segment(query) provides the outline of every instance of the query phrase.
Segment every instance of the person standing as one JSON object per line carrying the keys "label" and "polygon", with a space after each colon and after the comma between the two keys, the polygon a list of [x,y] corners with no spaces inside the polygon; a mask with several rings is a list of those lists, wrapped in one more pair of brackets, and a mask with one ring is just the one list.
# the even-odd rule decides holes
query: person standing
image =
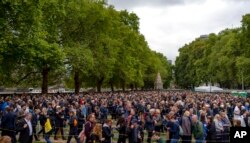
{"label": "person standing", "polygon": [[38,121],[38,117],[39,111],[37,108],[34,113],[33,109],[32,112],[32,121],[31,119],[32,124],[33,134],[36,141],[40,141],[37,135],[36,128]]}
{"label": "person standing", "polygon": [[57,106],[55,116],[55,133],[54,140],[58,140],[57,135],[57,134],[60,130],[62,138],[64,140],[65,140],[63,126],[64,128],[64,122],[65,120],[62,109],[60,106]]}
{"label": "person standing", "polygon": [[17,126],[17,131],[21,132],[20,133],[19,138],[19,142],[22,143],[32,143],[33,133],[33,129],[31,121],[32,117],[32,114],[31,113],[27,113],[26,112],[25,117],[26,118],[22,119],[21,120]]}
{"label": "person standing", "polygon": [[207,133],[206,143],[212,143],[216,142],[216,129],[215,124],[213,120],[213,117],[209,116],[208,116],[207,120],[207,124],[208,134]]}
{"label": "person standing", "polygon": [[196,141],[196,143],[202,143],[204,139],[203,130],[203,126],[202,124],[198,119],[197,115],[193,115],[192,118],[193,126],[193,130],[192,132]]}
{"label": "person standing", "polygon": [[216,142],[220,143],[221,141],[222,143],[222,136],[224,131],[223,124],[221,118],[222,117],[218,114],[216,114],[214,118],[214,120],[216,131]]}
{"label": "person standing", "polygon": [[70,115],[69,123],[68,123],[70,127],[68,141],[67,139],[67,143],[71,143],[70,142],[72,138],[73,137],[74,137],[77,143],[80,143],[80,141],[78,137],[78,130],[77,126],[78,128],[78,124],[77,117],[75,115],[74,111],[70,111],[69,115]]}
{"label": "person standing", "polygon": [[160,132],[161,130],[162,125],[162,121],[160,109],[156,109],[154,115],[153,119],[154,119],[155,128],[155,132]]}
{"label": "person standing", "polygon": [[96,121],[95,116],[94,114],[90,114],[87,119],[87,122],[85,123],[84,130],[86,138],[86,143],[89,143],[91,140],[91,133],[93,129],[94,125]]}
{"label": "person standing", "polygon": [[241,127],[246,127],[246,124],[242,115],[241,116],[241,111],[239,107],[237,106],[240,106],[240,103],[238,103],[234,110],[234,118],[232,119],[236,120],[240,120],[241,122]]}
{"label": "person standing", "polygon": [[102,133],[103,139],[104,137],[103,143],[111,143],[111,139],[113,136],[111,127],[112,125],[112,120],[108,119],[107,119],[104,124],[102,129]]}
{"label": "person standing", "polygon": [[191,133],[192,122],[190,117],[190,113],[189,111],[185,111],[183,117],[182,116],[180,124],[183,130],[182,143],[191,143],[192,139],[192,131]]}
{"label": "person standing", "polygon": [[106,119],[107,121],[107,117],[109,113],[108,109],[106,104],[104,102],[104,104],[100,106],[100,117],[101,115],[100,119],[102,119],[99,121],[103,124]]}
{"label": "person standing", "polygon": [[119,135],[117,143],[126,143],[127,132],[126,129],[126,122],[125,118],[122,117],[118,120],[117,125],[117,129],[119,133]]}
{"label": "person standing", "polygon": [[220,114],[221,116],[221,120],[223,127],[224,131],[223,129],[222,138],[222,142],[225,143],[229,143],[230,139],[229,137],[231,124],[229,119],[228,118],[226,113],[225,112],[221,112]]}
{"label": "person standing", "polygon": [[16,116],[12,111],[11,107],[6,107],[6,112],[3,116],[1,120],[2,136],[7,136],[11,137],[11,139],[12,143],[15,143],[16,142],[15,131],[15,124]]}
{"label": "person standing", "polygon": [[43,137],[45,136],[45,123],[47,118],[46,115],[47,117],[47,112],[46,108],[43,108],[41,113],[39,114],[39,118],[41,129],[38,133],[38,135],[42,133]]}
{"label": "person standing", "polygon": [[50,137],[53,131],[52,127],[51,122],[52,121],[50,116],[48,114],[47,116],[47,111],[44,112],[46,112],[45,116],[46,115],[45,119],[44,128],[44,134],[45,132],[44,137],[46,142],[48,143],[52,143],[50,139]]}
{"label": "person standing", "polygon": [[140,143],[142,139],[141,138],[139,127],[139,126],[138,122],[136,118],[134,118],[131,122],[131,124],[127,132],[128,132],[128,137],[129,143]]}
{"label": "person standing", "polygon": [[154,109],[151,109],[146,117],[145,123],[145,127],[148,133],[147,143],[151,143],[151,139],[153,135],[153,133],[155,129],[154,123],[155,123],[152,116],[154,112]]}
{"label": "person standing", "polygon": [[178,143],[180,137],[179,132],[180,131],[179,128],[179,124],[177,120],[176,121],[174,113],[171,113],[169,117],[169,121],[167,125],[167,128],[169,132],[169,135],[170,143]]}
{"label": "person standing", "polygon": [[91,134],[91,139],[90,143],[100,143],[105,139],[103,138],[102,137],[102,124],[96,124],[93,129],[92,133]]}
{"label": "person standing", "polygon": [[81,113],[81,109],[79,107],[76,112],[77,113],[78,123],[78,134],[80,134],[80,133],[83,129],[83,127],[85,123],[85,116]]}

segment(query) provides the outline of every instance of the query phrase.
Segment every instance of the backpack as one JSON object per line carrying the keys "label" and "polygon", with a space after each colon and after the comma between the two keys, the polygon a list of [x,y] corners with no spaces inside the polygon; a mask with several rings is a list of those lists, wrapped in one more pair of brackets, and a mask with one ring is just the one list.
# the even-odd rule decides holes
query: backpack
{"label": "backpack", "polygon": [[179,136],[183,136],[183,128],[182,130],[181,123],[180,125],[178,121],[176,124],[178,125],[179,131]]}
{"label": "backpack", "polygon": [[183,136],[183,130],[181,126],[179,124],[179,135],[182,136]]}
{"label": "backpack", "polygon": [[[182,122],[182,118],[184,117],[181,117],[178,119],[179,123],[179,135],[182,136],[183,136]],[[189,116],[188,118],[190,122],[191,124],[192,122],[190,117]]]}

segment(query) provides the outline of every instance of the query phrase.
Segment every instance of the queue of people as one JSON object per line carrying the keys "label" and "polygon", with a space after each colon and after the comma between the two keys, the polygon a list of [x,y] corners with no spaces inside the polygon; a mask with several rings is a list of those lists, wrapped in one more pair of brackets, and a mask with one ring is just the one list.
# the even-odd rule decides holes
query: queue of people
{"label": "queue of people", "polygon": [[[86,142],[87,143],[109,143],[113,142],[122,143],[141,143],[145,142],[150,143],[155,141],[159,143],[165,142],[170,143],[176,143],[180,141],[184,143],[190,143],[194,141],[197,143],[213,142],[222,143],[229,143],[229,137],[230,127],[234,126],[241,127],[249,127],[250,123],[250,98],[235,97],[227,94],[220,94],[198,93],[178,91],[132,91],[130,92],[115,92],[93,93],[86,93],[78,95],[70,94],[44,95],[21,95],[1,97],[0,101],[1,119],[0,128],[2,137],[6,137],[10,138],[12,143],[20,142],[21,143],[31,143],[35,140],[38,141],[43,138],[48,143],[59,138],[58,134],[61,133],[61,138],[69,143],[73,140],[78,143]],[[65,132],[67,127],[69,132]]]}

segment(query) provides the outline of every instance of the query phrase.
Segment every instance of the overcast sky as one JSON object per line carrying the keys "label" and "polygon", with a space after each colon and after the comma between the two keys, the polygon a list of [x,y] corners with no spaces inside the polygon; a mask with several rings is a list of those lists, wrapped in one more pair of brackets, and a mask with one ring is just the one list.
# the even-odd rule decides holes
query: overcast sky
{"label": "overcast sky", "polygon": [[140,31],[145,37],[151,49],[163,53],[168,59],[175,60],[176,56],[178,56],[178,49],[182,47],[185,43],[189,43],[201,35],[212,33],[217,33],[222,30],[226,28],[239,27],[241,24],[242,15],[250,12],[250,0],[108,0],[108,3],[114,5],[117,10],[127,9],[128,11],[136,13],[140,19]]}

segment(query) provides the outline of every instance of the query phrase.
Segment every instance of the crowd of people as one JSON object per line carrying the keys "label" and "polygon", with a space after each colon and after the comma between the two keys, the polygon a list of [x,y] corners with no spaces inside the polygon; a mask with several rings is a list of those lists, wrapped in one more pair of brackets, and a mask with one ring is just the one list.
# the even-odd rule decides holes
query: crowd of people
{"label": "crowd of people", "polygon": [[154,142],[161,143],[165,142],[170,143],[176,143],[180,141],[184,143],[189,143],[193,142],[200,143],[229,143],[229,134],[231,126],[244,127],[249,127],[250,123],[250,98],[244,98],[232,96],[228,94],[223,94],[197,93],[185,91],[132,91],[130,92],[114,92],[92,93],[85,93],[77,95],[71,94],[39,95],[20,95],[0,97],[0,116],[1,120],[0,124],[1,136],[0,140],[4,139],[13,143],[19,142],[22,143],[31,143],[35,140],[38,141],[43,138],[48,143],[52,143],[51,139],[58,140],[58,134],[61,133],[61,138],[69,143],[74,140],[78,143],[109,143],[113,142],[122,143],[141,143],[145,142],[149,143]]}

